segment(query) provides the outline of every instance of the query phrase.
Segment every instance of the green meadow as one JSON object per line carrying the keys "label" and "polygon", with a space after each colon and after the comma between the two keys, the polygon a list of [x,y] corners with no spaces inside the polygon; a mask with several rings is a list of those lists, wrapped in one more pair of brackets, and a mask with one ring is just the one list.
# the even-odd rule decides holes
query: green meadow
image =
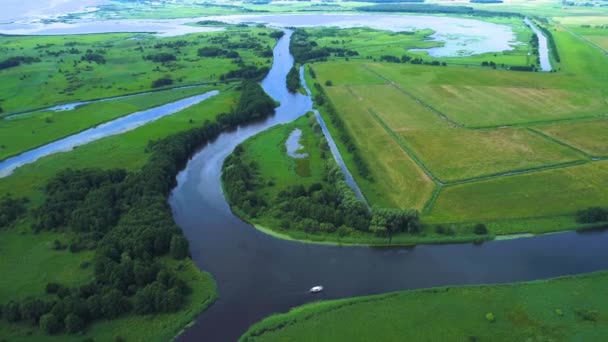
{"label": "green meadow", "polygon": [[[307,77],[308,84],[318,83],[336,109],[345,127],[369,168],[373,179],[353,173],[364,194],[372,205],[421,209],[426,224],[449,224],[459,231],[461,226],[477,222],[485,222],[494,234],[538,233],[583,227],[575,222],[574,215],[578,210],[593,206],[607,206],[608,198],[604,191],[608,177],[605,161],[607,144],[605,116],[608,112],[608,90],[603,85],[608,74],[608,60],[602,52],[585,40],[560,26],[551,27],[562,62],[553,66],[558,70],[550,73],[499,70],[452,65],[444,66],[380,63],[369,60],[332,60],[308,65],[317,75]],[[339,148],[351,170],[357,170],[347,148],[339,143]],[[330,121],[323,105],[320,109],[326,121]],[[335,137],[339,132],[329,123]]]}
{"label": "green meadow", "polygon": [[184,98],[204,93],[208,91],[221,88],[223,86],[199,86],[190,88],[175,89],[139,95],[127,98],[87,104],[68,111],[41,111],[0,120],[0,160],[23,152],[59,139],[122,116],[158,106]]}
{"label": "green meadow", "polygon": [[240,341],[335,341],[339,340],[358,341],[380,340],[385,341],[486,341],[593,341],[602,340],[608,333],[608,297],[599,295],[608,283],[608,275],[605,271],[591,274],[516,284],[445,287],[399,292],[372,296],[329,301],[320,301],[295,308],[286,313],[273,315],[254,325],[241,337]]}
{"label": "green meadow", "polygon": [[[52,106],[58,104],[144,92],[153,89],[218,82],[223,74],[246,66],[269,67],[272,57],[271,50],[277,40],[268,36],[274,30],[255,27],[228,27],[226,31],[199,33],[176,37],[161,38],[151,34],[136,34],[132,33],[53,36],[0,36],[0,53],[4,58],[19,57],[31,57],[39,60],[0,71],[0,76],[3,81],[0,85],[0,106],[3,110],[2,115]],[[203,47],[216,48],[239,53],[233,57],[199,55],[198,50]],[[158,79],[169,80],[152,86]]]}

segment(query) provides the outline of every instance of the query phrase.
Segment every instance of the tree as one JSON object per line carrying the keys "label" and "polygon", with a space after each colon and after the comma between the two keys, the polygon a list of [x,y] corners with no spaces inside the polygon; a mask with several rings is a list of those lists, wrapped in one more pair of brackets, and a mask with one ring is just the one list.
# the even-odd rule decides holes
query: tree
{"label": "tree", "polygon": [[21,320],[22,318],[20,308],[18,303],[11,301],[4,307],[4,314],[8,322],[17,322]]}
{"label": "tree", "polygon": [[30,319],[34,325],[37,325],[41,316],[51,310],[48,305],[44,302],[42,300],[38,299],[29,298],[24,301],[20,306],[20,308],[22,319]]}
{"label": "tree", "polygon": [[61,323],[57,317],[53,314],[51,313],[47,313],[40,318],[40,323],[39,325],[41,329],[42,330],[47,334],[54,334],[60,331],[62,327]]}
{"label": "tree", "polygon": [[326,86],[332,86],[333,84],[331,80],[327,80],[325,83]]}
{"label": "tree", "polygon": [[480,224],[476,224],[474,228],[474,233],[478,235],[483,235],[488,233],[488,230],[485,224],[481,223]]}
{"label": "tree", "polygon": [[170,246],[170,251],[173,258],[178,259],[182,259],[186,258],[189,254],[189,245],[187,239],[181,235],[176,234],[172,236]]}
{"label": "tree", "polygon": [[71,314],[68,314],[65,320],[65,327],[68,333],[76,333],[80,331],[84,328],[84,320],[80,317],[73,313],[69,313]]}
{"label": "tree", "polygon": [[104,317],[111,318],[115,318],[119,316],[128,310],[128,303],[119,290],[113,289],[104,294],[101,298],[101,309]]}

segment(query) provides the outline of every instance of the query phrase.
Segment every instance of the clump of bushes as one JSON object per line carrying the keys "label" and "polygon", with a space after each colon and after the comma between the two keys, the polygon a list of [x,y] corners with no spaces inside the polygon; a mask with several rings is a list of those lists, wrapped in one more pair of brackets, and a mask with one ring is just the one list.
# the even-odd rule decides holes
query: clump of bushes
{"label": "clump of bushes", "polygon": [[592,223],[603,222],[608,221],[608,208],[594,207],[584,209],[577,212],[576,217],[577,222],[582,223]]}
{"label": "clump of bushes", "polygon": [[158,88],[160,87],[172,85],[174,83],[173,79],[169,76],[165,76],[153,81],[152,86],[152,88]]}
{"label": "clump of bushes", "polygon": [[25,214],[27,210],[26,205],[29,201],[27,198],[14,198],[9,194],[5,194],[0,200],[0,229],[7,227],[17,220],[19,218]]}

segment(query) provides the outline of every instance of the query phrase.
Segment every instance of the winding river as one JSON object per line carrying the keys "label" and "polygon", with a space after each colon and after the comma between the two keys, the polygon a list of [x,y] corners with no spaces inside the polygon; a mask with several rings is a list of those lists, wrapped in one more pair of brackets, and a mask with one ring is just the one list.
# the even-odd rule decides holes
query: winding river
{"label": "winding river", "polygon": [[[524,281],[608,269],[608,233],[604,231],[581,233],[571,232],[511,240],[490,242],[479,245],[468,244],[386,248],[333,246],[309,244],[280,240],[260,232],[231,213],[222,192],[220,176],[223,161],[237,145],[246,139],[275,125],[291,121],[312,109],[311,99],[301,94],[291,94],[286,90],[285,77],[293,63],[288,47],[291,33],[287,32],[274,49],[274,64],[268,76],[262,83],[265,90],[281,104],[271,118],[224,133],[194,156],[177,178],[178,184],[169,199],[176,221],[189,239],[193,259],[200,268],[213,274],[218,284],[219,300],[196,319],[196,323],[177,338],[181,341],[234,341],[252,324],[273,313],[284,312],[295,306],[319,299],[332,299],[435,286]],[[327,290],[319,295],[310,295],[307,291],[311,286],[322,284]]]}

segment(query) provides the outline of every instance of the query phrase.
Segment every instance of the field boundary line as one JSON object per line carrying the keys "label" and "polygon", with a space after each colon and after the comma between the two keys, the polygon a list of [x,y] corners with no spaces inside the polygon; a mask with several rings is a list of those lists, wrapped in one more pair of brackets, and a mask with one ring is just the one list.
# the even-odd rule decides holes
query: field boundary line
{"label": "field boundary line", "polygon": [[476,177],[465,179],[458,180],[450,182],[444,184],[446,187],[488,180],[520,175],[525,174],[540,172],[548,170],[558,169],[581,165],[591,162],[588,160],[576,160],[574,161],[566,162],[525,169],[518,170],[498,173],[489,175]]}
{"label": "field boundary line", "polygon": [[547,140],[560,145],[568,148],[578,153],[583,155],[585,157],[590,160],[594,158],[594,156],[586,152],[567,143],[557,139],[547,134],[527,126],[527,130]]}
{"label": "field boundary line", "polygon": [[399,137],[372,109],[368,108],[367,110],[368,112],[376,122],[378,122],[389,135],[406,153],[438,186],[442,186],[443,182],[436,176],[432,172],[408,145],[402,141]]}
{"label": "field boundary line", "polygon": [[560,27],[569,33],[576,38],[584,42],[585,43],[590,45],[606,55],[607,57],[608,55],[608,51],[599,46],[591,41],[582,36],[568,28],[568,27],[561,24],[558,24],[559,28]]}
{"label": "field boundary line", "polygon": [[428,213],[434,205],[436,203],[437,199],[439,196],[444,187],[441,185],[437,185],[434,190],[430,197],[425,204],[423,208],[422,213]]}
{"label": "field boundary line", "polygon": [[608,118],[608,113],[604,114],[600,114],[575,117],[556,119],[552,119],[536,121],[532,121],[519,123],[508,124],[508,123],[496,125],[480,126],[467,126],[466,129],[477,130],[503,128],[523,127],[547,125],[556,123],[563,123],[583,121],[588,121],[599,120]]}
{"label": "field boundary line", "polygon": [[420,99],[404,89],[391,80],[385,77],[384,76],[368,67],[366,64],[362,64],[363,68],[374,74],[402,93],[415,101],[420,105],[425,108],[429,110],[438,116],[442,119],[446,121],[451,125],[458,128],[464,128],[464,125],[454,120],[444,113],[438,110],[429,104]]}

